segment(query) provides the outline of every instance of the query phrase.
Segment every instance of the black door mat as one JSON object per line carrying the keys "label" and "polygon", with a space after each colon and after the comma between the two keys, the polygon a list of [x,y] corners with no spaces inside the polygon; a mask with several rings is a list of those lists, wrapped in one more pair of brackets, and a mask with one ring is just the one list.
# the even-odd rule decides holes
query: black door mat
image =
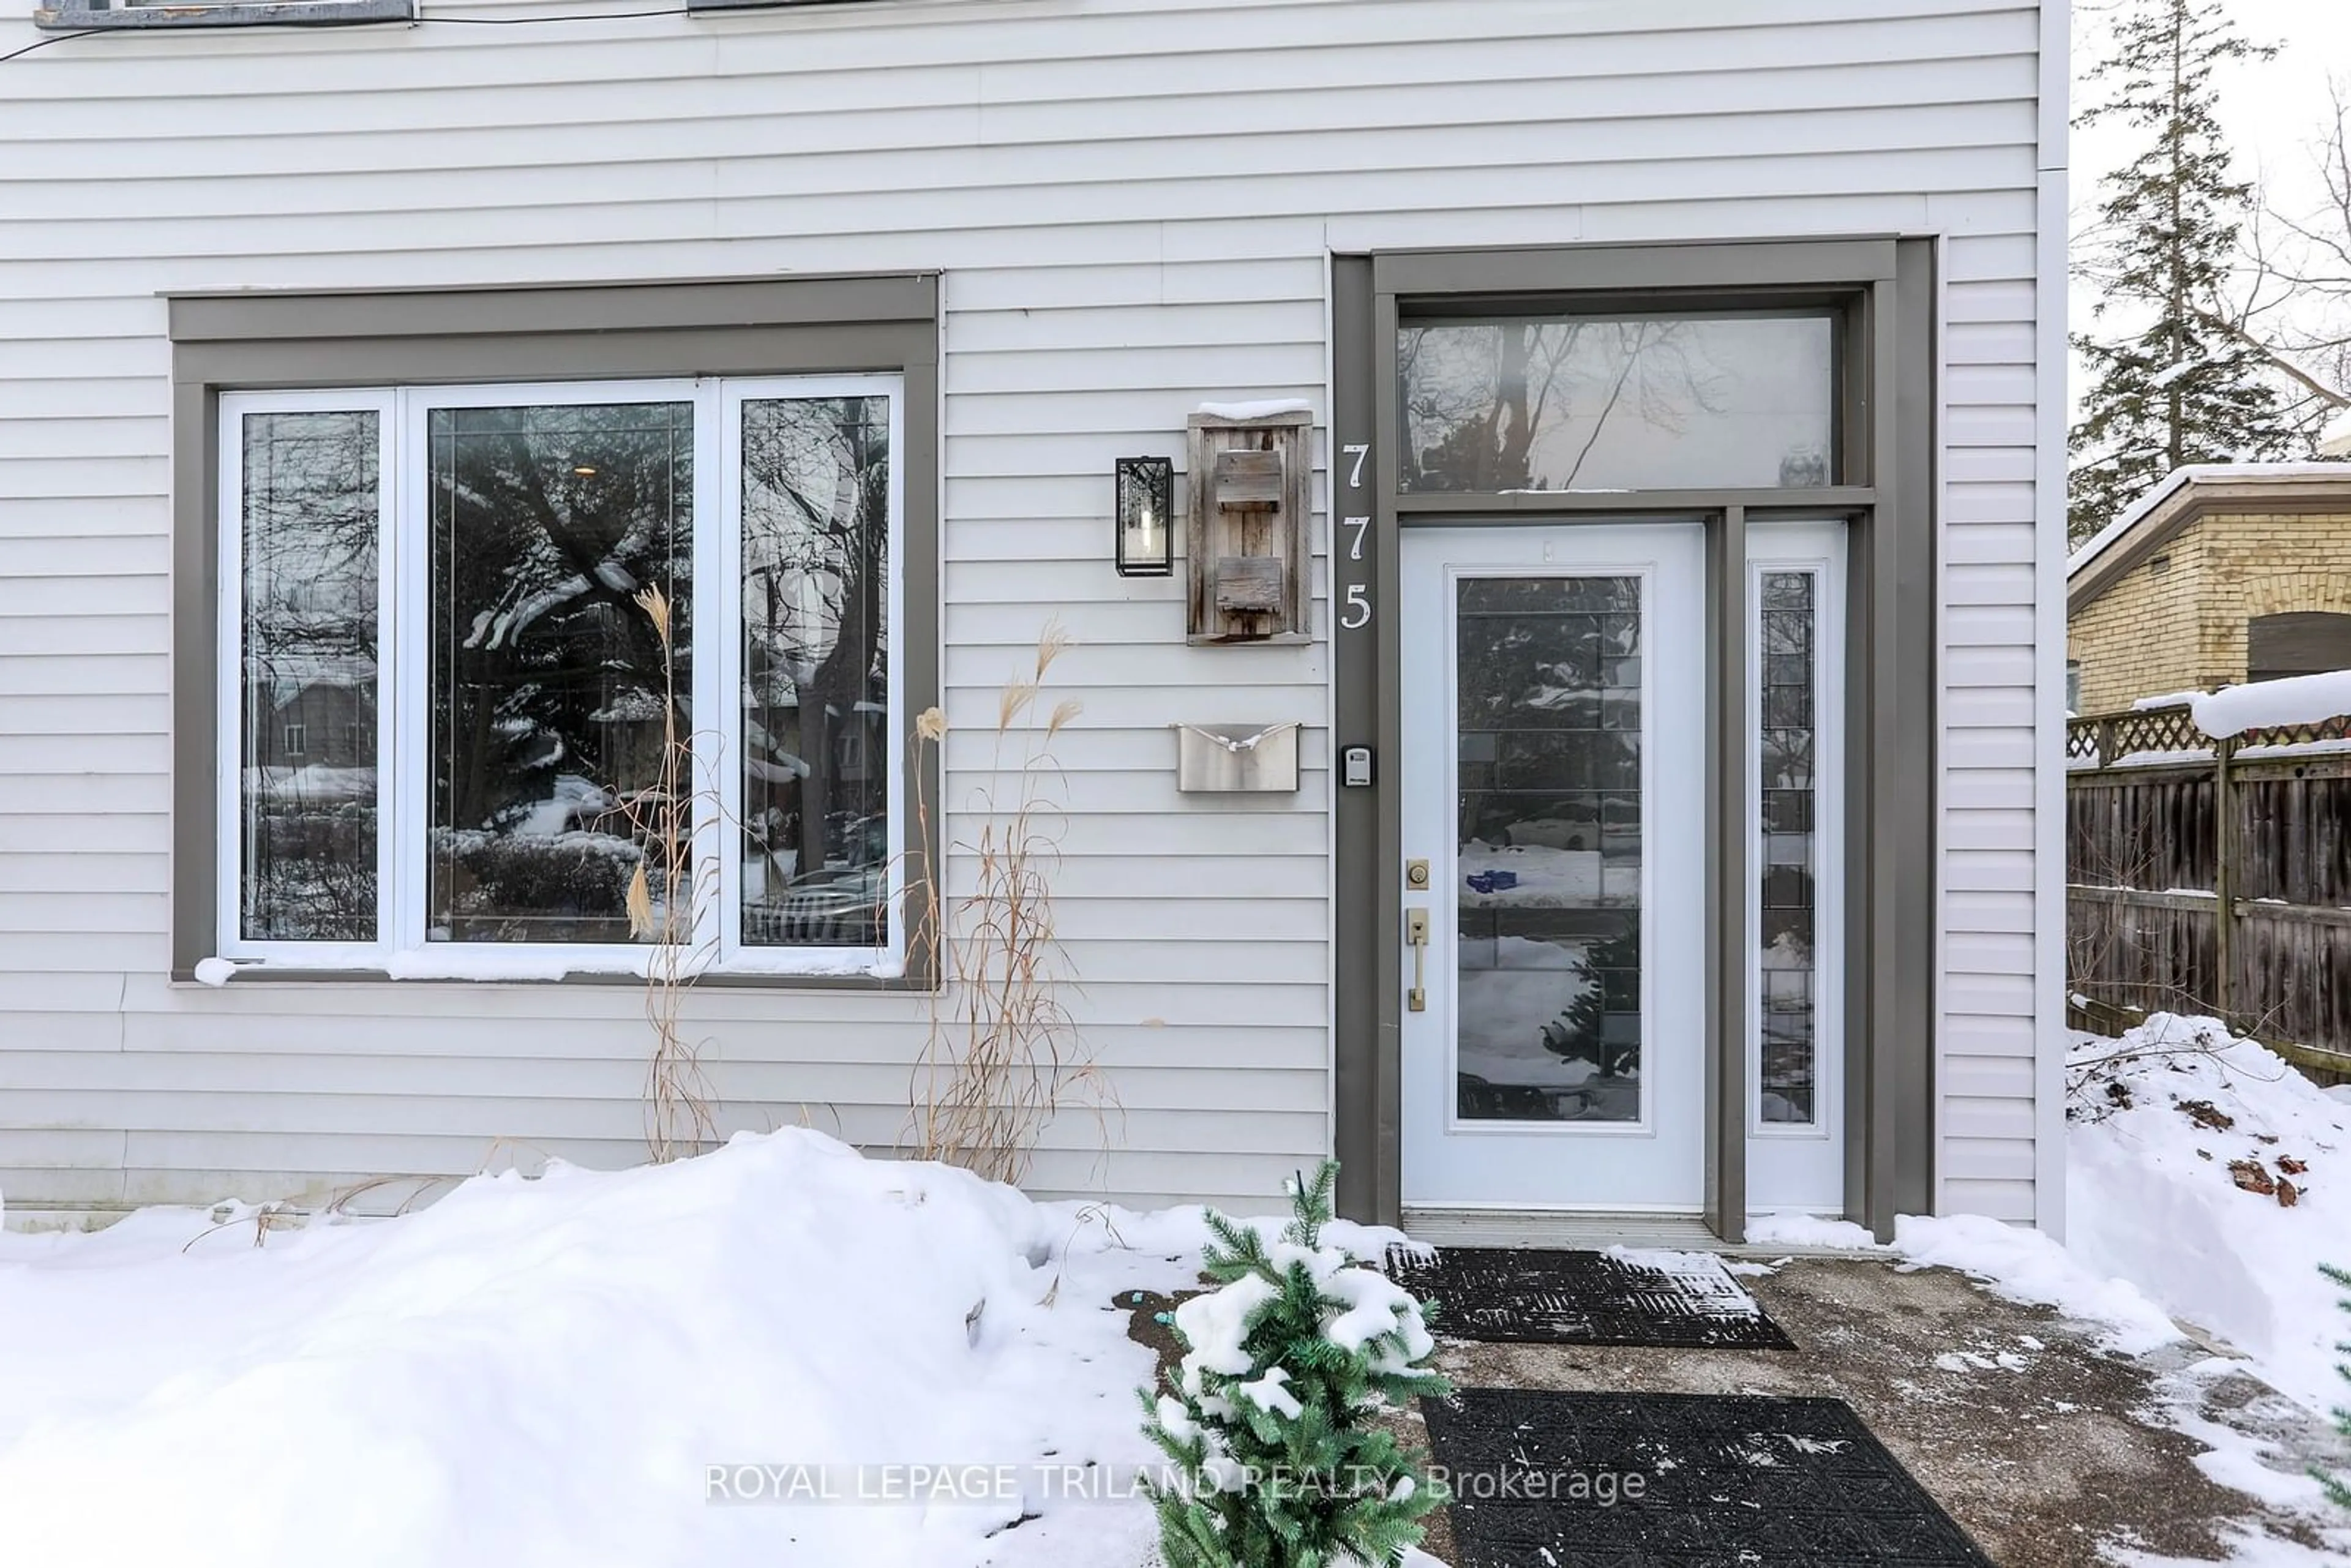
{"label": "black door mat", "polygon": [[1714,1255],[1615,1249],[1608,1252],[1458,1248],[1428,1250],[1395,1246],[1387,1255],[1386,1272],[1424,1300],[1438,1303],[1433,1329],[1448,1336],[1497,1343],[1543,1343],[1674,1348],[1793,1349],[1792,1343]]}
{"label": "black door mat", "polygon": [[1988,1559],[1842,1402],[1827,1398],[1646,1394],[1580,1394],[1468,1388],[1447,1401],[1422,1400],[1434,1460],[1455,1492],[1450,1515],[1458,1568],[1992,1568]]}

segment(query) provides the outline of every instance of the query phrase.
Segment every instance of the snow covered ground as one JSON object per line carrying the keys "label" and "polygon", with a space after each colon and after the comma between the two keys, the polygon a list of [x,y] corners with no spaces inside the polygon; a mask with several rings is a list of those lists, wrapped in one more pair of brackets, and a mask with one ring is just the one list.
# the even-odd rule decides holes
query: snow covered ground
{"label": "snow covered ground", "polygon": [[[221,1226],[205,1211],[147,1210],[98,1235],[0,1235],[0,1560],[54,1567],[462,1568],[467,1564],[1117,1564],[1140,1563],[1155,1533],[1147,1504],[1104,1476],[1149,1460],[1133,1392],[1152,1372],[1113,1295],[1188,1283],[1203,1235],[1196,1210],[1145,1217],[1041,1205],[947,1167],[869,1161],[819,1134],[793,1129],[661,1168],[475,1178],[427,1209],[396,1219],[275,1228],[248,1209]],[[729,1500],[789,1487],[836,1499],[786,1506]],[[921,1467],[991,1467],[939,1478]]]}
{"label": "snow covered ground", "polygon": [[[1151,1377],[1151,1356],[1125,1337],[1130,1295],[1191,1284],[1206,1233],[1196,1208],[1151,1215],[1034,1202],[955,1169],[865,1159],[819,1133],[791,1129],[661,1168],[480,1177],[402,1218],[283,1224],[256,1210],[146,1210],[98,1235],[0,1235],[0,1556],[56,1568],[467,1568],[471,1564],[855,1564],[884,1568],[1137,1568],[1156,1533],[1134,1469],[1152,1461],[1133,1391]],[[2171,1358],[2165,1417],[2211,1446],[2207,1472],[2283,1510],[2318,1518],[2317,1489],[2240,1432],[2204,1419],[2197,1391],[2238,1364],[2189,1347],[2170,1320],[2186,1319],[2244,1353],[2262,1377],[2310,1410],[2344,1401],[2333,1344],[2351,1331],[2316,1263],[2351,1259],[2351,1096],[2320,1092],[2269,1052],[2202,1021],[2158,1017],[2119,1041],[2083,1037],[2074,1049],[2068,1246],[1982,1218],[1902,1219],[1892,1251],[1908,1267],[1945,1266],[2093,1323],[2116,1352]],[[1791,1247],[1866,1248],[1868,1236],[1844,1223],[1772,1217],[1751,1227],[1755,1240]],[[2249,1537],[2241,1564],[2328,1562]],[[1392,1234],[1335,1224],[1329,1240],[1375,1256]]]}
{"label": "snow covered ground", "polygon": [[[2305,1545],[2248,1528],[2233,1532],[2230,1563],[2237,1568],[2306,1568],[2351,1562],[2351,1528],[2295,1460],[2259,1430],[2313,1425],[2312,1416],[2351,1403],[2351,1388],[2335,1370],[2351,1322],[2318,1263],[2351,1264],[2351,1088],[2324,1092],[2264,1047],[2231,1037],[2214,1021],[2157,1015],[2119,1040],[2076,1036],[2067,1080],[2076,1092],[2068,1134],[2067,1243],[1977,1217],[1898,1218],[1892,1252],[1907,1266],[1955,1268],[2009,1298],[2051,1306],[2092,1327],[2105,1348],[2158,1365],[2155,1407],[2137,1415],[2182,1431],[2207,1448],[2196,1463],[2208,1476],[2316,1532],[2323,1544]],[[2246,1364],[2190,1344],[2174,1319],[2220,1340],[2303,1412],[2216,1414],[2208,1393]],[[1776,1215],[1750,1224],[1750,1240],[1789,1248],[1873,1250],[1869,1233],[1846,1222]],[[2128,1568],[2182,1568],[2172,1560],[2125,1550],[2111,1554]]]}
{"label": "snow covered ground", "polygon": [[[2263,1046],[2231,1037],[2215,1020],[2157,1014],[2118,1040],[2078,1033],[2069,1057],[2067,1242],[2062,1249],[2043,1236],[1970,1217],[1898,1218],[1894,1252],[1914,1265],[1958,1268],[2021,1300],[2041,1302],[2104,1327],[2114,1348],[2136,1354],[2179,1337],[2168,1319],[2189,1322],[2249,1358],[2264,1382],[2321,1414],[2351,1398],[2337,1368],[2351,1323],[2320,1263],[2351,1270],[2351,1087],[2323,1091]],[[1800,1216],[1770,1216],[1750,1222],[1750,1240],[1762,1246],[1868,1250],[1876,1244],[1858,1225]]]}
{"label": "snow covered ground", "polygon": [[2252,1358],[2265,1382],[2319,1411],[2351,1398],[2351,1390],[2335,1373],[2337,1342],[2351,1338],[2351,1317],[2335,1305],[2343,1292],[2318,1272],[2321,1262],[2351,1269],[2351,1100],[2325,1092],[2260,1044],[2231,1039],[2217,1022],[2158,1014],[2117,1040],[2078,1036],[2068,1077],[2080,1087],[2068,1135],[2068,1249],[2091,1270],[2128,1279],[2171,1313],[2204,1328]]}

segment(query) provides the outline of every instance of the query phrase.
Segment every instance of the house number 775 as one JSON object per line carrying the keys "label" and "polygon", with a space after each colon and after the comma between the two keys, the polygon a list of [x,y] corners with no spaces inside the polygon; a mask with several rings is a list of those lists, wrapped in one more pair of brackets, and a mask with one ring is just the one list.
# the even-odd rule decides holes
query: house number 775
{"label": "house number 775", "polygon": [[[1368,584],[1358,582],[1346,585],[1339,623],[1342,630],[1357,631],[1368,625],[1374,612]],[[1353,533],[1347,558],[1353,561],[1363,561],[1365,538],[1371,519],[1368,515],[1343,517],[1343,527]],[[1364,486],[1364,467],[1371,445],[1364,444],[1343,444],[1342,453],[1353,460],[1349,471],[1348,488],[1360,491]]]}

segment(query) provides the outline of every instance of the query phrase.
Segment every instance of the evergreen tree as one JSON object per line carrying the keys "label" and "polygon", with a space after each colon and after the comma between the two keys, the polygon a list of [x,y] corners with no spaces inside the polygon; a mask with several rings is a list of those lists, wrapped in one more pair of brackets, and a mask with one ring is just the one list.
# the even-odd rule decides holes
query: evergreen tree
{"label": "evergreen tree", "polygon": [[2215,111],[2214,68],[2222,61],[2268,57],[2274,50],[2245,42],[2222,9],[2204,0],[2129,0],[2116,22],[2113,52],[2087,74],[2107,95],[2075,119],[2077,127],[2116,120],[2146,138],[2137,156],[2105,179],[2099,225],[2076,250],[2075,273],[2097,286],[2094,324],[2114,312],[2136,326],[2112,334],[2077,333],[2073,341],[2094,379],[2070,437],[2069,532],[2076,543],[2102,527],[2168,472],[2189,464],[2275,458],[2286,452],[2291,438],[2258,352],[2228,332],[2210,309],[2225,281],[2252,187],[2231,178],[2229,154]]}
{"label": "evergreen tree", "polygon": [[1182,1303],[1172,1317],[1186,1353],[1171,1388],[1155,1398],[1142,1390],[1146,1435],[1170,1460],[1174,1475],[1152,1486],[1167,1568],[1388,1568],[1422,1538],[1420,1520],[1446,1500],[1421,1461],[1372,1418],[1395,1403],[1449,1392],[1443,1379],[1424,1365],[1433,1348],[1417,1301],[1377,1270],[1322,1241],[1338,1166],[1326,1160],[1311,1183],[1291,1181],[1294,1219],[1270,1249],[1255,1231],[1212,1211],[1206,1271],[1221,1288]]}
{"label": "evergreen tree", "polygon": [[[2341,1508],[2351,1509],[2351,1479],[2314,1469],[2314,1474],[2325,1488],[2329,1498]],[[2321,1265],[2322,1271],[2337,1285],[2351,1291],[2351,1271],[2327,1265]],[[2335,1409],[2334,1416],[2338,1432],[2351,1439],[2351,1406]],[[2338,1364],[2337,1372],[2351,1384],[2351,1364]],[[2346,1312],[2351,1312],[2351,1296],[2346,1296],[2340,1303]],[[2336,1348],[2351,1354],[2351,1342],[2345,1342]]]}

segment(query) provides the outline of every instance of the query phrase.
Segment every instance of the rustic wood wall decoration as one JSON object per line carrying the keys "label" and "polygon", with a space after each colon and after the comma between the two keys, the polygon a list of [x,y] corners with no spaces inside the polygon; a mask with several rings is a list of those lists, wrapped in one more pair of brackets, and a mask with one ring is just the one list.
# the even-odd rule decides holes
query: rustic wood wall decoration
{"label": "rustic wood wall decoration", "polygon": [[1188,641],[1196,645],[1307,643],[1311,492],[1309,443],[1312,414],[1301,409],[1246,419],[1199,413],[1189,417],[1187,555],[1189,580]]}

